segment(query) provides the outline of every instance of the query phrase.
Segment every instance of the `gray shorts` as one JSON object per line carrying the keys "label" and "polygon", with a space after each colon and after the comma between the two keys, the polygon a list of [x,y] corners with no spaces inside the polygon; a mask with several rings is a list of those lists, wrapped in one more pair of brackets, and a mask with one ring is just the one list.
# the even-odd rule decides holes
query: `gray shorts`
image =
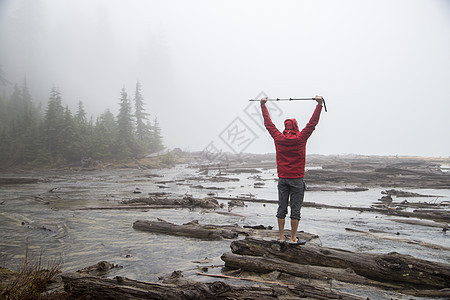
{"label": "gray shorts", "polygon": [[286,216],[288,203],[290,203],[291,214],[290,218],[300,220],[300,210],[303,202],[304,196],[304,191],[306,186],[302,178],[279,178],[278,183],[278,208],[277,212],[276,217],[283,220]]}

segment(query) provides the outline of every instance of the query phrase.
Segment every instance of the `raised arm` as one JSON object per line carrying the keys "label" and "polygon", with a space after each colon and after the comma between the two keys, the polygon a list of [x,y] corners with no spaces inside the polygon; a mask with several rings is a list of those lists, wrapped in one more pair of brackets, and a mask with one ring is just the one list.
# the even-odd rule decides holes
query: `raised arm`
{"label": "raised arm", "polygon": [[264,124],[266,128],[272,137],[275,139],[282,135],[282,134],[276,127],[273,123],[270,117],[270,115],[266,106],[267,98],[267,97],[263,98],[260,100],[261,106],[262,113],[264,120]]}
{"label": "raised arm", "polygon": [[307,124],[301,132],[301,134],[304,139],[308,139],[311,135],[319,121],[320,115],[322,110],[323,98],[320,96],[316,96],[315,99],[316,100],[318,104],[317,104],[312,116]]}

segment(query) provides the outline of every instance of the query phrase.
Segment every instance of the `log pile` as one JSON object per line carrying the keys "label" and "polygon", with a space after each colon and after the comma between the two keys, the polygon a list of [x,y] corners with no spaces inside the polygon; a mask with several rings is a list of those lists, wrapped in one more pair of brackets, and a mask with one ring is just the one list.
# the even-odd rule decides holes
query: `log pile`
{"label": "log pile", "polygon": [[231,245],[231,253],[226,253],[221,257],[227,267],[261,273],[277,271],[300,277],[321,279],[326,280],[331,278],[340,281],[389,287],[404,293],[421,296],[438,295],[443,298],[450,296],[450,264],[422,260],[409,255],[405,255],[393,252],[386,254],[359,253],[338,249],[321,247],[317,245],[308,244],[301,246],[291,246],[273,241],[258,240],[253,238],[242,240],[233,241]]}

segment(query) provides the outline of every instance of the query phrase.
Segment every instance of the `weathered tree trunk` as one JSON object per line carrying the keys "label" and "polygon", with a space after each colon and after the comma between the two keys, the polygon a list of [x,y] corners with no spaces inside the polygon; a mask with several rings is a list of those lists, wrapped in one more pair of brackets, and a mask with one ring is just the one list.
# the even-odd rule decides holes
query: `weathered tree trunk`
{"label": "weathered tree trunk", "polygon": [[[240,235],[251,236],[257,236],[261,238],[271,238],[276,239],[278,236],[278,231],[266,229],[247,228],[243,228],[237,225],[201,225],[195,220],[182,225],[172,223],[159,219],[156,221],[137,220],[133,225],[133,229],[169,235],[190,237],[195,238],[209,240],[234,239]],[[299,238],[309,241],[319,236],[302,231],[297,234]],[[289,234],[289,229],[285,232]],[[266,228],[261,225],[260,224],[261,228]]]}
{"label": "weathered tree trunk", "polygon": [[117,277],[114,279],[108,279],[91,276],[82,276],[76,273],[67,273],[62,275],[65,291],[70,293],[74,298],[87,299],[113,299],[117,300],[134,299],[187,299],[182,297],[184,292],[172,285],[153,283],[148,283],[130,280],[122,277]]}
{"label": "weathered tree trunk", "polygon": [[[299,264],[329,267],[348,269],[349,268],[359,275],[374,280],[382,282],[389,282],[414,285],[415,287],[430,288],[450,288],[450,265],[418,259],[409,255],[404,255],[393,252],[385,254],[357,253],[339,249],[327,248],[309,244],[301,246],[291,246],[281,245],[275,242],[259,240],[251,238],[247,238],[243,240],[232,241],[231,249],[234,254],[278,258],[282,260]],[[239,267],[246,268],[247,264]]]}
{"label": "weathered tree trunk", "polygon": [[400,288],[400,286],[391,284],[385,284],[371,280],[357,274],[351,269],[336,268],[319,266],[307,265],[288,262],[281,259],[270,257],[266,257],[243,255],[239,255],[228,252],[223,254],[221,258],[225,263],[226,267],[237,269],[242,269],[263,274],[275,271],[281,272],[295,276],[310,279],[328,280],[333,279],[345,282],[349,282],[357,284],[367,284],[380,286],[388,288]]}
{"label": "weathered tree trunk", "polygon": [[112,299],[116,300],[129,299],[168,299],[172,300],[201,299],[276,299],[281,298],[286,299],[303,298],[308,297],[314,299],[339,299],[358,300],[367,299],[352,294],[336,291],[301,283],[296,285],[271,284],[267,285],[237,286],[230,285],[222,281],[218,281],[207,283],[198,282],[184,279],[179,272],[174,272],[171,276],[167,278],[161,283],[150,283],[142,282],[121,277],[116,277],[113,279],[108,279],[90,276],[82,276],[77,273],[67,273],[62,275],[65,289],[68,292],[76,299]]}
{"label": "weathered tree trunk", "polygon": [[273,288],[262,286],[241,287],[231,286],[221,281],[209,283],[205,283],[183,280],[178,283],[175,279],[168,283],[149,283],[136,281],[121,277],[117,277],[114,279],[104,279],[96,277],[85,277],[72,273],[62,275],[65,287],[65,290],[69,292],[75,297],[95,299],[112,299],[116,300],[127,299],[166,299],[170,300],[187,299],[276,299],[280,295],[290,294],[292,298],[295,294],[284,288]]}
{"label": "weathered tree trunk", "polygon": [[[237,238],[239,233],[238,230],[239,227],[235,227],[235,229],[227,228],[222,228],[218,226],[208,225],[201,225],[195,222],[191,222],[186,224],[180,225],[164,221],[163,220],[153,221],[137,220],[139,221],[134,222],[133,227],[134,229],[156,233],[166,234],[178,236],[183,236],[201,239],[209,240],[213,240],[230,239]],[[245,232],[245,230],[243,229],[240,231]]]}

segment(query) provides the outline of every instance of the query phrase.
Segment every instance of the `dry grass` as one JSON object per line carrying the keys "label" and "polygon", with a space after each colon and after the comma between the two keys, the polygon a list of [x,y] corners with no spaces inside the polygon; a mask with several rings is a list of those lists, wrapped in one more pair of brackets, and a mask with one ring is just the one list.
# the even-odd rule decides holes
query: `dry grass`
{"label": "dry grass", "polygon": [[4,287],[0,287],[0,299],[13,300],[49,299],[51,296],[42,294],[46,289],[47,285],[51,282],[60,271],[61,267],[61,260],[48,263],[44,266],[42,263],[42,254],[35,260],[29,258],[28,249],[27,245],[24,262],[19,271],[12,273],[9,279]]}

